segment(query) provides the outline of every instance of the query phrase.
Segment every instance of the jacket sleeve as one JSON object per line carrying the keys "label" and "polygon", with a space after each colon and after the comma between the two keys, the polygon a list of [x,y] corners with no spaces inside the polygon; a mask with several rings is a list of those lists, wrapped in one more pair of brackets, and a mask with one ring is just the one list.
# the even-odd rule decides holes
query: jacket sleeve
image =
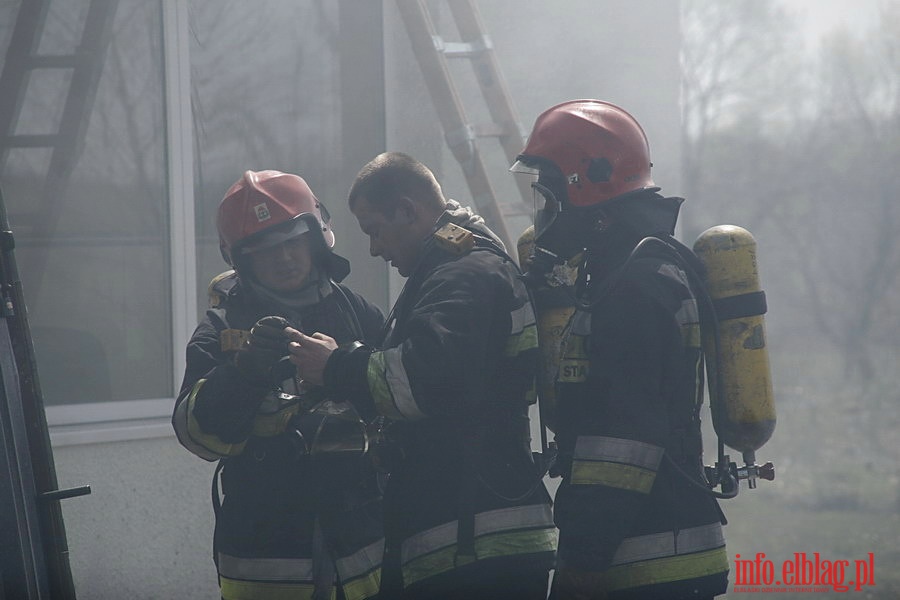
{"label": "jacket sleeve", "polygon": [[186,354],[186,371],[173,415],[173,426],[180,443],[196,455],[210,461],[241,453],[252,429],[255,412],[269,388],[250,385],[230,362],[220,348],[219,333],[208,317],[196,329],[187,347]]}
{"label": "jacket sleeve", "polygon": [[682,352],[681,332],[673,312],[641,283],[629,279],[591,311],[590,337],[586,349],[589,362],[587,381],[581,385],[560,385],[560,404],[566,406],[563,417],[572,457],[566,483],[557,496],[556,520],[561,534],[560,544],[561,558],[576,569],[602,570],[608,567],[619,544],[634,527],[635,516],[645,509],[665,452],[669,429],[665,384],[669,365],[678,363]]}
{"label": "jacket sleeve", "polygon": [[499,259],[485,253],[474,253],[444,264],[431,273],[416,292],[409,311],[398,325],[403,336],[390,347],[377,350],[364,346],[342,348],[332,354],[325,371],[325,384],[330,390],[343,392],[365,413],[381,415],[396,420],[417,420],[432,416],[445,416],[469,413],[479,398],[468,390],[484,389],[485,366],[487,359],[503,349],[494,347],[507,341],[491,333],[503,325],[496,322],[508,300],[510,285],[499,266]]}

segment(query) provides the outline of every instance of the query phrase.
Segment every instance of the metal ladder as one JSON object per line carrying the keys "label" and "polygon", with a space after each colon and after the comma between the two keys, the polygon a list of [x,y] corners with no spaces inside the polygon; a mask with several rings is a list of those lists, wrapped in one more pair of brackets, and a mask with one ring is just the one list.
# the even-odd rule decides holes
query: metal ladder
{"label": "metal ladder", "polygon": [[[48,238],[55,230],[59,217],[58,203],[65,197],[67,185],[81,150],[111,32],[118,0],[90,0],[79,42],[71,54],[37,54],[52,0],[24,0],[20,6],[0,77],[0,156],[0,175],[5,168],[12,149],[43,148],[50,150],[50,158],[39,196],[34,199],[27,213],[15,214],[17,225],[27,227],[31,238]],[[60,86],[65,97],[56,132],[47,134],[17,133],[19,117],[28,92],[32,72],[41,69],[68,70],[70,74],[67,86]],[[31,267],[39,273],[43,273],[47,251],[34,255],[38,262]],[[35,283],[39,283],[42,277],[35,277]],[[36,296],[35,288],[29,292]]]}
{"label": "metal ladder", "polygon": [[[515,249],[515,239],[509,236],[508,221],[510,217],[532,217],[530,182],[521,177],[514,177],[520,195],[505,202],[499,201],[486,167],[481,138],[497,138],[505,154],[507,167],[523,148],[526,134],[521,125],[495,56],[491,39],[485,31],[474,0],[446,0],[460,37],[461,42],[447,42],[439,35],[425,0],[396,0],[417,61],[439,117],[447,144],[462,168],[475,204],[490,226],[501,238],[510,250]],[[452,59],[470,60],[475,79],[493,122],[481,124],[470,122],[448,63]],[[503,170],[499,176],[510,176]]]}

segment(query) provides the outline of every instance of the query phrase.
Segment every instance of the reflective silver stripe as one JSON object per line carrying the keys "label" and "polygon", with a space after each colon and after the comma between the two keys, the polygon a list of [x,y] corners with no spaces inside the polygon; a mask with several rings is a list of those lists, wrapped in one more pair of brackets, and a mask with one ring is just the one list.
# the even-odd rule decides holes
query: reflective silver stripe
{"label": "reflective silver stripe", "polygon": [[290,558],[244,558],[236,557],[220,552],[218,562],[218,570],[221,575],[230,578],[243,580],[264,581],[303,582],[308,583],[313,582],[313,563],[312,559]]}
{"label": "reflective silver stripe", "polygon": [[686,287],[688,287],[688,283],[687,278],[683,270],[671,264],[662,264],[658,270],[658,273],[681,284]]}
{"label": "reflective silver stripe", "polygon": [[513,335],[517,334],[523,331],[525,327],[536,323],[536,321],[533,309],[529,302],[519,308],[510,312],[511,324],[510,334]]}
{"label": "reflective silver stripe", "polygon": [[379,540],[365,547],[349,556],[341,558],[335,561],[337,570],[343,582],[360,576],[380,566],[383,560],[384,540],[379,538]]}
{"label": "reflective silver stripe", "polygon": [[515,357],[524,352],[538,348],[538,339],[537,326],[532,323],[520,332],[509,336],[504,348],[504,356],[509,357]]}
{"label": "reflective silver stripe", "polygon": [[173,425],[179,442],[192,453],[208,461],[214,461],[222,458],[240,453],[243,449],[245,443],[228,444],[211,435],[204,434],[201,430],[193,415],[193,405],[200,390],[207,380],[201,378],[194,385],[189,395],[177,404],[173,417]]}
{"label": "reflective silver stripe", "polygon": [[373,352],[370,356],[367,368],[367,378],[371,395],[375,403],[378,413],[389,418],[400,420],[404,419],[411,420],[421,419],[425,416],[417,405],[413,396],[407,375],[402,363],[402,351],[399,347],[381,351]]}
{"label": "reflective silver stripe", "polygon": [[725,543],[723,532],[720,522],[681,530],[676,533],[671,531],[629,538],[625,539],[618,548],[613,558],[612,565],[620,565],[640,561],[672,556],[687,554],[724,547]]}
{"label": "reflective silver stripe", "polygon": [[188,407],[190,404],[190,397],[186,397],[180,402],[176,406],[173,418],[173,426],[175,430],[176,436],[181,444],[192,453],[208,461],[215,461],[223,456],[212,452],[207,449],[193,440],[190,434],[189,422],[190,418]]}
{"label": "reflective silver stripe", "polygon": [[579,436],[576,440],[574,455],[575,460],[595,460],[628,464],[656,471],[663,456],[664,448],[639,441],[602,436]]}
{"label": "reflective silver stripe", "polygon": [[591,313],[583,310],[576,310],[571,318],[569,326],[569,332],[574,335],[578,335],[585,336],[591,334]]}
{"label": "reflective silver stripe", "polygon": [[680,326],[699,323],[699,315],[697,305],[695,300],[691,298],[682,301],[682,305],[676,314],[676,320]]}
{"label": "reflective silver stripe", "polygon": [[408,377],[402,362],[402,346],[382,351],[384,362],[384,377],[393,397],[394,404],[397,410],[405,419],[412,420],[421,419],[426,416],[419,408],[412,393]]}
{"label": "reflective silver stripe", "polygon": [[[545,504],[506,508],[475,514],[475,537],[508,531],[530,529],[545,527],[554,527],[551,507]],[[434,551],[454,545],[457,540],[457,521],[453,521],[414,535],[403,542],[401,552],[401,560],[403,564]]]}

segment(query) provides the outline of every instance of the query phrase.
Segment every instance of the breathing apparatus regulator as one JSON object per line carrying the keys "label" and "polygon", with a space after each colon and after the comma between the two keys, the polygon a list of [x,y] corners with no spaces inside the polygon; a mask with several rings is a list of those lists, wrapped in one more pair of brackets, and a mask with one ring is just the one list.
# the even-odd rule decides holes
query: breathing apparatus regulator
{"label": "breathing apparatus regulator", "polygon": [[[538,380],[545,423],[554,431],[556,406],[554,383],[559,370],[563,331],[575,309],[589,310],[594,302],[586,304],[576,295],[575,286],[583,256],[578,254],[586,227],[602,232],[609,212],[659,190],[652,179],[649,146],[645,133],[634,117],[616,105],[598,100],[573,100],[551,107],[538,116],[526,145],[510,171],[538,175],[532,187],[545,202],[542,208],[536,207],[534,226],[527,228],[518,241],[520,261],[534,297],[542,362]],[[673,468],[694,484],[719,498],[736,497],[741,479],[754,489],[758,479],[774,480],[773,464],[756,465],[756,453],[773,434],[776,420],[764,325],[765,295],[760,286],[755,241],[748,230],[732,225],[717,225],[700,234],[691,250],[667,234],[653,234],[639,241],[624,264],[598,285],[599,296],[611,290],[633,261],[645,252],[663,253],[684,270],[697,297],[701,337],[713,424],[718,440],[718,458],[714,467],[704,467],[705,483],[701,483],[670,458]],[[637,227],[634,231],[664,231],[674,229],[677,205],[662,213],[645,213],[653,227]],[[742,454],[744,466],[737,466],[725,452],[726,445]],[[671,215],[666,227],[659,219]]]}

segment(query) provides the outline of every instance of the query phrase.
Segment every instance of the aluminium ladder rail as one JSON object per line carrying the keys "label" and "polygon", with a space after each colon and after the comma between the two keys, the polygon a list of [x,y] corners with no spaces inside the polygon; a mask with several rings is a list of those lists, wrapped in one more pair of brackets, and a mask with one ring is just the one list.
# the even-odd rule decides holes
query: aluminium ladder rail
{"label": "aluminium ladder rail", "polygon": [[[525,136],[493,50],[492,41],[485,31],[474,0],[446,0],[462,42],[447,42],[438,34],[425,0],[396,0],[397,5],[406,29],[417,61],[441,123],[446,142],[462,168],[475,204],[493,230],[498,234],[509,249],[515,248],[515,240],[509,236],[506,217],[531,216],[530,183],[521,177],[514,177],[520,196],[508,202],[499,202],[488,172],[479,139],[486,137],[497,138],[505,154],[507,165],[512,163],[523,147]],[[473,124],[468,118],[448,63],[452,59],[471,60],[476,80],[493,122],[485,124]]]}

